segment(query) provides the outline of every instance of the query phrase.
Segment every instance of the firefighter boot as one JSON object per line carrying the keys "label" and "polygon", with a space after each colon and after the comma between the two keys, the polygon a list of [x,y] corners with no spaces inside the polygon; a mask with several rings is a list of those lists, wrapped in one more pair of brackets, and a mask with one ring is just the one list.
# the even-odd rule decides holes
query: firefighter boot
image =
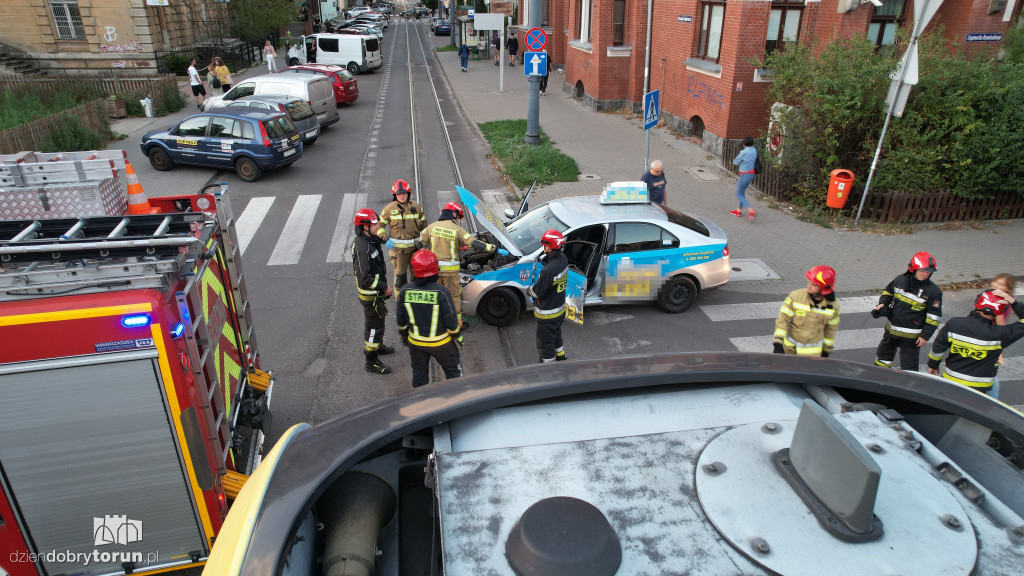
{"label": "firefighter boot", "polygon": [[382,343],[381,343],[377,351],[378,355],[387,355],[395,353],[395,348]]}
{"label": "firefighter boot", "polygon": [[408,276],[406,272],[402,274],[395,274],[395,282],[394,291],[395,297],[397,300],[398,292],[408,283]]}
{"label": "firefighter boot", "polygon": [[378,351],[363,351],[366,358],[365,367],[366,371],[379,374],[388,374],[392,371],[390,367],[382,363],[378,358]]}

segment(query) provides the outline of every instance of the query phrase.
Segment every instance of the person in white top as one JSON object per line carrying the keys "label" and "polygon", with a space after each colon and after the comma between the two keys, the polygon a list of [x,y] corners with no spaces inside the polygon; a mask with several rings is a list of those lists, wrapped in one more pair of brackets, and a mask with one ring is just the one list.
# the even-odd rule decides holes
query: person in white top
{"label": "person in white top", "polygon": [[188,70],[188,75],[194,98],[198,108],[203,111],[203,105],[205,101],[206,92],[205,87],[200,77],[199,72],[196,68],[197,63],[195,58],[192,58]]}
{"label": "person in white top", "polygon": [[266,40],[263,50],[264,57],[268,68],[268,73],[272,73],[277,71],[277,65],[276,61],[277,55],[275,50],[270,40]]}

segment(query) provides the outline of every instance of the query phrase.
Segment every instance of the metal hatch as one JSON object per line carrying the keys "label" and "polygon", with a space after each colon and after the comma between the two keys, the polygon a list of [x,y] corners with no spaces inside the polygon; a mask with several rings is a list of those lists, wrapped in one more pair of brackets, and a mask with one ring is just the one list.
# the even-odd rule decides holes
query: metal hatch
{"label": "metal hatch", "polygon": [[502,246],[515,256],[520,257],[524,254],[508,235],[499,215],[495,214],[488,206],[467,189],[461,186],[455,187],[465,208],[472,213],[475,219],[502,244]]}

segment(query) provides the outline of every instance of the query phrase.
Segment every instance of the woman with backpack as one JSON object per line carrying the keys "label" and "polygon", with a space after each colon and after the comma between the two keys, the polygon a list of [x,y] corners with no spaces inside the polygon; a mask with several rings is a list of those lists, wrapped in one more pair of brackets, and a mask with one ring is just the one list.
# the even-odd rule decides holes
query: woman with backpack
{"label": "woman with backpack", "polygon": [[754,139],[748,136],[743,139],[743,148],[733,160],[733,164],[739,167],[739,177],[736,190],[736,196],[739,204],[739,208],[729,212],[736,217],[742,217],[742,210],[746,208],[749,221],[753,222],[758,214],[752,208],[745,195],[746,190],[754,178],[756,172],[755,165],[758,161],[758,157],[757,152],[754,146]]}
{"label": "woman with backpack", "polygon": [[230,72],[228,68],[223,62],[220,57],[214,57],[210,70],[213,77],[211,84],[211,88],[222,88],[222,93],[226,93],[231,88],[232,80]]}

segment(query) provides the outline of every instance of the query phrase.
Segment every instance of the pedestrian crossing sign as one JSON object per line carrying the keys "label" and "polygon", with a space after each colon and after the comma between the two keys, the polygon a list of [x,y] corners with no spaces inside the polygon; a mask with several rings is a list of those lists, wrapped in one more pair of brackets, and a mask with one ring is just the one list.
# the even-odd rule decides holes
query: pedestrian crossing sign
{"label": "pedestrian crossing sign", "polygon": [[657,125],[659,118],[659,90],[654,90],[644,95],[643,105],[644,111],[644,130],[648,130]]}

